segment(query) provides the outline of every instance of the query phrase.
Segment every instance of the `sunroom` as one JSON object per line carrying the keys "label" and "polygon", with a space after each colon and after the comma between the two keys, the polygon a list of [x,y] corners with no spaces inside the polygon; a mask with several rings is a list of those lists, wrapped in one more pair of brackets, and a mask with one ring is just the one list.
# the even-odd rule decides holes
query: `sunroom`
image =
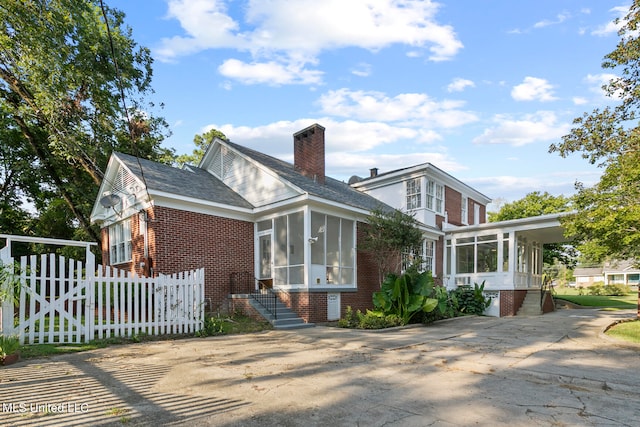
{"label": "sunroom", "polygon": [[499,305],[499,293],[503,291],[540,289],[542,284],[543,266],[543,245],[550,243],[561,243],[566,241],[559,218],[566,214],[551,214],[541,216],[491,223],[460,227],[447,226],[446,230],[444,262],[445,266],[444,283],[450,290],[461,285],[485,284],[485,292],[493,298],[494,304]]}
{"label": "sunroom", "polygon": [[333,291],[352,290],[356,288],[356,218],[333,212],[329,212],[307,206],[302,209],[280,214],[256,221],[256,243],[255,252],[257,279],[265,285],[281,290],[290,290],[307,289]]}

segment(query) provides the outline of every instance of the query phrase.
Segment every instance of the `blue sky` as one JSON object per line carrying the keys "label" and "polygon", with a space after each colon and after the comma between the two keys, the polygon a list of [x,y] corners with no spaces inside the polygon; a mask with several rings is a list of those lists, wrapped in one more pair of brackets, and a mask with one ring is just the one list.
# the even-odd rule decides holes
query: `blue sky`
{"label": "blue sky", "polygon": [[326,174],[347,181],[351,175],[367,176],[371,167],[383,172],[429,161],[498,202],[518,200],[535,189],[553,194],[573,195],[575,180],[590,185],[598,181],[601,171],[576,154],[566,159],[548,152],[548,147],[570,131],[572,119],[611,102],[599,88],[612,77],[612,71],[600,68],[604,56],[615,49],[618,38],[613,20],[628,12],[628,2],[601,0],[476,0],[470,1],[360,0],[107,0],[108,5],[124,11],[136,42],[151,49],[154,60],[153,96],[149,99],[165,107],[156,113],[166,118],[173,135],[163,143],[180,154],[192,152],[194,135],[215,127],[233,141],[292,162],[292,133],[316,122],[326,127]]}

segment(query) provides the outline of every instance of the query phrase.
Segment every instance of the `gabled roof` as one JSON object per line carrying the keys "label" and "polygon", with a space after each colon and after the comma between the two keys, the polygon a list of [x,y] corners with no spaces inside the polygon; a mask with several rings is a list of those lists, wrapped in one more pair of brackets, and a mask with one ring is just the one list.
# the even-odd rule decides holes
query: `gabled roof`
{"label": "gabled roof", "polygon": [[574,277],[583,277],[602,276],[603,272],[602,267],[576,267],[573,273]]}
{"label": "gabled roof", "polygon": [[374,188],[380,185],[387,185],[391,182],[396,182],[400,179],[405,179],[410,176],[418,174],[427,173],[440,181],[444,184],[461,192],[466,195],[470,196],[477,201],[483,204],[487,204],[491,202],[490,198],[482,193],[432,164],[428,162],[420,164],[402,168],[377,174],[373,176],[363,178],[357,177],[357,181],[352,184],[355,188]]}
{"label": "gabled roof", "polygon": [[311,196],[315,196],[329,201],[338,203],[369,211],[376,209],[381,209],[386,211],[393,210],[393,208],[377,199],[353,188],[346,183],[329,177],[325,177],[325,183],[321,184],[295,170],[294,165],[263,153],[248,148],[228,141],[223,141],[235,150],[270,169],[280,177]]}
{"label": "gabled roof", "polygon": [[114,152],[114,154],[141,182],[145,182],[149,192],[161,192],[244,208],[252,208],[252,205],[214,176],[206,171],[197,167],[188,167],[181,169],[168,165],[144,159],[140,159],[124,153]]}

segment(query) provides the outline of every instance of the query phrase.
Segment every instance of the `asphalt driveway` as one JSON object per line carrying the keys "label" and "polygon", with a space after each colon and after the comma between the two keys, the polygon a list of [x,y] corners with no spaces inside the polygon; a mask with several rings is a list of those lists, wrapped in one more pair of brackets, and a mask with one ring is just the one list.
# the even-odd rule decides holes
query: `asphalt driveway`
{"label": "asphalt driveway", "polygon": [[501,318],[471,317],[448,320],[424,327],[412,327],[376,332],[320,327],[290,331],[272,331],[246,335],[135,344],[39,360],[29,360],[0,369],[0,425],[78,425],[315,426],[467,426],[472,425],[635,426],[640,424],[640,347],[612,341],[601,334],[604,328],[615,320],[635,317],[635,312],[609,312],[584,310],[562,310],[542,316]]}

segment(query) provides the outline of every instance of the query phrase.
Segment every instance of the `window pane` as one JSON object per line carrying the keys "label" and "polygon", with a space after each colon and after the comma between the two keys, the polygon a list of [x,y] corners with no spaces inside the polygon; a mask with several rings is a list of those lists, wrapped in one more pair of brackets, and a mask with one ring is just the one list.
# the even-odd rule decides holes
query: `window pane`
{"label": "window pane", "polygon": [[326,272],[327,270],[327,284],[338,284],[339,282],[339,270],[341,270],[337,267],[327,267]]}
{"label": "window pane", "polygon": [[339,218],[331,216],[327,216],[327,226],[326,235],[327,233],[326,242],[327,247],[326,260],[327,266],[333,266],[337,267],[339,264],[339,242],[340,220]]}
{"label": "window pane", "polygon": [[297,266],[293,267],[289,267],[289,284],[303,284],[304,282],[304,270],[303,266]]}
{"label": "window pane", "polygon": [[284,285],[288,284],[287,274],[288,270],[288,268],[284,267],[279,267],[274,269],[274,285]]}
{"label": "window pane", "polygon": [[464,246],[456,246],[456,272],[460,274],[474,273],[474,245],[466,245]]}
{"label": "window pane", "polygon": [[304,217],[302,212],[298,212],[289,215],[289,226],[288,230],[289,240],[289,265],[303,264],[304,260]]}
{"label": "window pane", "polygon": [[325,263],[324,255],[325,241],[325,215],[313,212],[311,214],[311,238],[319,238],[311,246],[311,260],[312,264],[324,265]]}
{"label": "window pane", "polygon": [[354,283],[353,276],[353,272],[354,272],[353,268],[342,268],[341,271],[341,277],[340,284],[343,285],[351,285]]}
{"label": "window pane", "polygon": [[510,241],[507,240],[503,241],[503,266],[502,270],[505,272],[509,272],[509,242]]}
{"label": "window pane", "polygon": [[495,234],[491,234],[493,235],[480,236],[476,237],[478,242],[489,241],[497,240],[497,235]]}
{"label": "window pane", "polygon": [[477,272],[497,272],[497,242],[490,242],[488,243],[481,243],[477,245]]}
{"label": "window pane", "polygon": [[275,242],[274,255],[274,264],[277,266],[287,266],[287,255],[288,251],[287,244],[287,217],[285,216],[275,218],[274,223],[274,238]]}
{"label": "window pane", "polygon": [[353,250],[354,246],[353,225],[353,221],[342,219],[341,224],[341,266],[345,267],[353,267],[354,261],[354,255]]}
{"label": "window pane", "polygon": [[467,238],[459,238],[456,240],[456,244],[459,245],[459,244],[474,243],[475,239],[474,237],[469,237]]}

